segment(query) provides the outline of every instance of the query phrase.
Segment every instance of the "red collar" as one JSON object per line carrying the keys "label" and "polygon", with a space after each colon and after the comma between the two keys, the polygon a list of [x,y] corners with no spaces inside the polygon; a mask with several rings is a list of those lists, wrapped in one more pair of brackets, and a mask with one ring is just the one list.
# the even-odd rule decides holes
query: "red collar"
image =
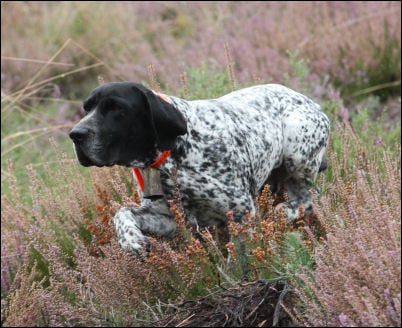
{"label": "red collar", "polygon": [[151,168],[157,168],[165,162],[169,156],[171,152],[170,150],[164,150],[161,155],[151,164],[150,165]]}
{"label": "red collar", "polygon": [[[141,171],[138,167],[134,167],[133,170],[133,175],[138,185],[142,192],[144,192],[144,179]],[[151,168],[157,168],[165,162],[169,156],[171,151],[169,150],[165,150],[167,151],[163,151],[161,155],[151,164],[150,165]]]}
{"label": "red collar", "polygon": [[[166,150],[161,153],[161,154],[154,162],[150,164],[150,167],[155,169],[156,168],[157,168],[165,162],[169,156],[171,152],[170,150]],[[144,180],[141,171],[138,167],[134,167],[136,168],[133,168],[133,175],[139,186],[142,192],[144,192]],[[166,102],[172,105],[172,101],[166,95],[156,92],[152,90],[156,95]]]}

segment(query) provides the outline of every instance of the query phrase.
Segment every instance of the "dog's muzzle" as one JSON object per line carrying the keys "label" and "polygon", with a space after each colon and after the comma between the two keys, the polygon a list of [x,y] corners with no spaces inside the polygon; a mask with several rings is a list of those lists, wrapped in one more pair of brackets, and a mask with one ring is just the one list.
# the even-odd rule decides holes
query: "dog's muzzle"
{"label": "dog's muzzle", "polygon": [[78,160],[79,160],[80,164],[87,167],[95,165],[98,166],[103,166],[98,163],[92,159],[90,159],[94,156],[89,156],[89,151],[84,149],[88,149],[88,143],[91,138],[90,138],[93,134],[89,128],[84,127],[80,126],[76,126],[70,131],[69,136],[72,140],[74,144],[74,150]]}
{"label": "dog's muzzle", "polygon": [[78,145],[85,141],[85,140],[88,136],[90,134],[90,130],[88,128],[82,127],[75,127],[70,131],[69,136],[73,141],[76,145]]}

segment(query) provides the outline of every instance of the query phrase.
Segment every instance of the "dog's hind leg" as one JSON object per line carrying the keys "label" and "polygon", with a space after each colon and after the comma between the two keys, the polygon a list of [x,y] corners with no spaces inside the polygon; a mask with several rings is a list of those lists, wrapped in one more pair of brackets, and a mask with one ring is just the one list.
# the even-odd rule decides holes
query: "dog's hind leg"
{"label": "dog's hind leg", "polygon": [[287,176],[282,181],[283,186],[288,198],[288,202],[279,204],[276,208],[276,212],[280,208],[282,208],[287,216],[287,220],[291,222],[298,218],[299,214],[299,205],[302,206],[307,216],[311,215],[313,212],[313,207],[312,194],[310,190],[313,186],[318,172],[326,168],[325,148],[322,148],[310,157],[305,159],[301,158],[289,158],[285,159],[283,164],[285,168]]}

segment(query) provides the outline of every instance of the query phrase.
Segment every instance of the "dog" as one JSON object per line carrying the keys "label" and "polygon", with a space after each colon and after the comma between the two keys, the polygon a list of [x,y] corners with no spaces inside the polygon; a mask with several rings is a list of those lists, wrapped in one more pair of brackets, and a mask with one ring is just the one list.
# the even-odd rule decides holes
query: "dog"
{"label": "dog", "polygon": [[176,230],[176,224],[170,211],[167,200],[173,199],[176,185],[179,189],[182,207],[188,221],[201,227],[226,224],[226,213],[232,211],[235,221],[240,223],[247,209],[253,216],[255,212],[255,197],[268,182],[274,191],[283,190],[287,193],[287,201],[276,206],[276,211],[281,207],[289,222],[295,220],[299,214],[299,205],[302,205],[307,215],[313,213],[311,188],[319,171],[326,168],[325,152],[330,132],[330,122],[317,103],[307,97],[284,86],[276,84],[258,85],[241,89],[215,99],[189,101],[176,97],[158,94],[138,83],[126,82],[110,82],[95,88],[83,105],[86,115],[69,133],[79,162],[84,166],[108,166],[119,165],[136,168],[138,184],[150,183],[142,175],[151,165],[160,177],[162,196],[147,199],[137,208],[122,208],[115,214],[114,221],[120,246],[140,253],[148,244],[145,234],[149,233],[173,238]]}

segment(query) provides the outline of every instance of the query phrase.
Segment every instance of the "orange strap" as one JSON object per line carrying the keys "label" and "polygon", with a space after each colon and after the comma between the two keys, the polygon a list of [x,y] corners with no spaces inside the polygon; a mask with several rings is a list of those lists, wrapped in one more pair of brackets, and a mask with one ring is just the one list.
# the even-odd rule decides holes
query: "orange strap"
{"label": "orange strap", "polygon": [[170,150],[164,150],[161,155],[149,166],[152,168],[156,168],[158,167],[166,161],[169,156],[171,152]]}
{"label": "orange strap", "polygon": [[[156,168],[163,164],[167,159],[169,156],[171,152],[170,150],[165,150],[167,151],[163,151],[161,155],[149,166],[152,168]],[[133,170],[133,175],[136,180],[141,191],[144,191],[144,180],[141,172],[139,168],[138,167],[134,167]]]}
{"label": "orange strap", "polygon": [[138,167],[134,167],[133,170],[133,175],[141,191],[144,192],[144,182],[141,171],[140,170]]}

